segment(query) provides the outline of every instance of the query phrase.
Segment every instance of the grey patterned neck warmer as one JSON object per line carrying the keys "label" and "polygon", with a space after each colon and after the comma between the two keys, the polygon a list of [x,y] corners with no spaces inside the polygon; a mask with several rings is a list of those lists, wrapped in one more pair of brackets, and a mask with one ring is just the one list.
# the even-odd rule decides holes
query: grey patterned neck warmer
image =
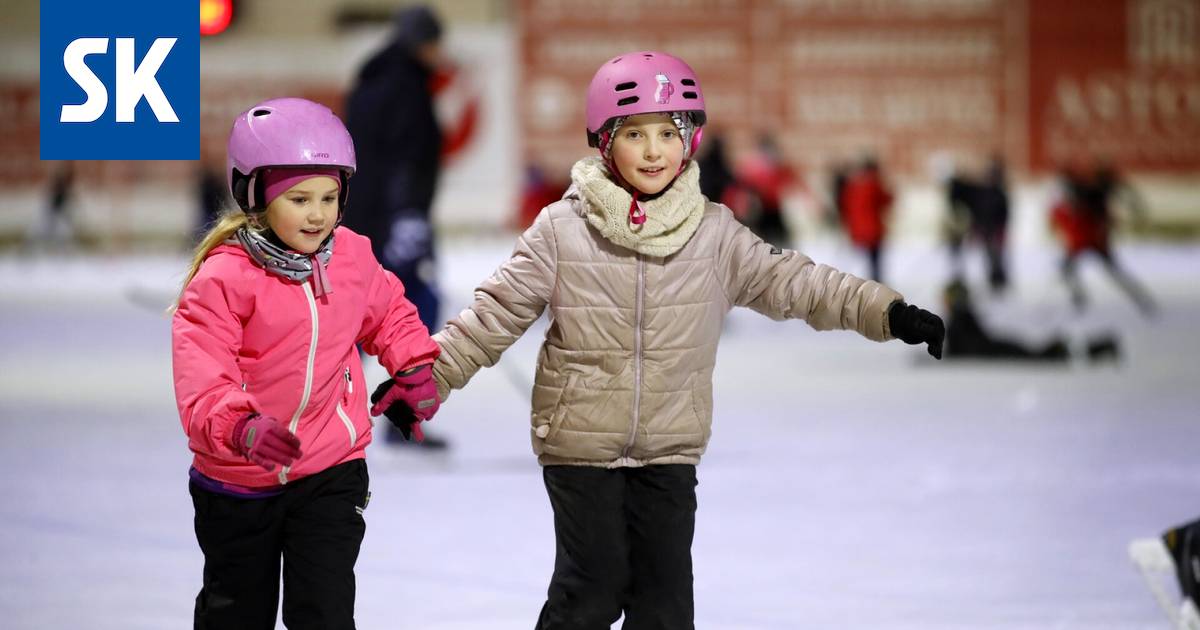
{"label": "grey patterned neck warmer", "polygon": [[[255,262],[270,272],[301,283],[313,276],[314,292],[317,297],[333,291],[328,286],[324,268],[331,258],[334,244],[334,237],[332,233],[315,253],[311,255],[292,251],[274,243],[265,234],[242,226],[235,234],[236,240]],[[314,278],[314,260],[320,262]]]}

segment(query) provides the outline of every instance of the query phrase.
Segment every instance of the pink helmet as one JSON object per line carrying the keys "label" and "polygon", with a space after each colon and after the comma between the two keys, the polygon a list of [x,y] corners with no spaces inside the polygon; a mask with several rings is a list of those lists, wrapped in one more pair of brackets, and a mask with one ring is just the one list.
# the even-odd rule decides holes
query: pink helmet
{"label": "pink helmet", "polygon": [[230,193],[244,211],[260,210],[263,195],[261,178],[256,177],[261,169],[268,167],[334,167],[341,171],[340,205],[344,208],[348,192],[347,180],[357,169],[352,139],[342,121],[327,107],[302,98],[279,98],[264,101],[248,109],[235,119],[229,138],[227,156],[227,170]]}
{"label": "pink helmet", "polygon": [[[613,119],[637,114],[665,112],[687,112],[696,128],[702,126],[706,121],[704,97],[696,74],[687,63],[675,56],[656,51],[640,51],[620,55],[604,63],[594,75],[588,89],[586,108],[587,134],[590,147],[601,147],[601,134]],[[701,134],[698,128],[691,140],[689,155],[698,147]]]}

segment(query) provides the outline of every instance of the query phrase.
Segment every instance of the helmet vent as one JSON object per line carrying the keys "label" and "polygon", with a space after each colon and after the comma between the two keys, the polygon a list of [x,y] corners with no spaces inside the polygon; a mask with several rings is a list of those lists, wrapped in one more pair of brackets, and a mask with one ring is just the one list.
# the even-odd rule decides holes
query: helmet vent
{"label": "helmet vent", "polygon": [[692,79],[688,78],[684,78],[680,80],[680,83],[685,86],[695,86],[695,81]]}
{"label": "helmet vent", "polygon": [[683,98],[688,99],[697,99],[697,93],[692,91],[686,91],[682,93]]}
{"label": "helmet vent", "polygon": [[271,110],[263,109],[258,109],[251,113],[253,116],[258,117],[269,115],[271,113]]}
{"label": "helmet vent", "polygon": [[616,85],[614,89],[619,92],[634,89],[637,87],[637,83],[632,81],[628,82],[624,82]]}
{"label": "helmet vent", "polygon": [[617,101],[617,105],[620,106],[630,105],[639,101],[639,96],[630,96],[621,99]]}

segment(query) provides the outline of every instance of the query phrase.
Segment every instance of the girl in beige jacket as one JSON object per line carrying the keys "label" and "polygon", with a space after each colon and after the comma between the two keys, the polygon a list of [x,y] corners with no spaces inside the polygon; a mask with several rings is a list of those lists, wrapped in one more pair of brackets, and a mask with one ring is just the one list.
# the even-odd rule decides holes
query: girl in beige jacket
{"label": "girl in beige jacket", "polygon": [[562,200],[546,207],[519,240],[510,259],[477,289],[474,302],[434,337],[442,351],[433,368],[441,397],[463,386],[481,367],[492,366],[549,305],[550,323],[537,361],[530,434],[554,511],[557,548],[556,565],[537,628],[607,628],[624,613],[624,628],[693,628],[691,547],[695,510],[695,469],[710,437],[714,359],[724,318],[733,306],[747,306],[774,319],[801,318],[816,330],[851,329],[876,342],[899,338],[909,343],[928,343],[930,353],[940,357],[943,328],[939,317],[903,303],[901,295],[885,286],[818,265],[800,253],[772,247],[736,221],[729,209],[700,195],[698,166],[690,160],[699,143],[706,112],[699,81],[686,62],[659,52],[635,52],[607,61],[594,76],[588,94],[588,137],[601,155],[576,162],[571,173],[573,184]]}

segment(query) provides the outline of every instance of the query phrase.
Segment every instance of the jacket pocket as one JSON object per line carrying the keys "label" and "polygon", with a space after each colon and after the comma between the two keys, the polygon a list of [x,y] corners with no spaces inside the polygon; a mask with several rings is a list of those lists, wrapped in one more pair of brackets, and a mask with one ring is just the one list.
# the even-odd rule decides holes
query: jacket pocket
{"label": "jacket pocket", "polygon": [[349,438],[349,444],[352,449],[357,442],[358,436],[352,420],[346,412],[340,402],[336,406],[336,412],[347,430]]}
{"label": "jacket pocket", "polygon": [[698,431],[706,444],[711,434],[712,413],[711,382],[705,383],[703,378],[698,378],[693,383],[691,389],[691,400]]}
{"label": "jacket pocket", "polygon": [[552,402],[544,407],[545,413],[538,415],[543,416],[535,419],[534,433],[536,437],[548,443],[554,439],[561,427],[567,411],[566,399],[568,390],[572,388],[576,380],[576,375],[571,375],[567,380],[551,397]]}

